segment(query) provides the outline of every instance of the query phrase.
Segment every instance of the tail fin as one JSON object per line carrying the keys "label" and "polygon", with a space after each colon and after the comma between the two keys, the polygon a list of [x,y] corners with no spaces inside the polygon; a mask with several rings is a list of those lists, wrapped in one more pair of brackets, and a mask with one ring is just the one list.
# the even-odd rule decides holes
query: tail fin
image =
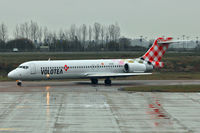
{"label": "tail fin", "polygon": [[153,45],[151,47],[142,57],[142,59],[143,59],[151,63],[156,67],[164,67],[164,64],[161,62],[160,62],[163,56],[168,48],[170,43],[174,43],[172,40],[171,42],[172,38],[170,37],[165,39],[163,38],[159,38],[155,40]]}

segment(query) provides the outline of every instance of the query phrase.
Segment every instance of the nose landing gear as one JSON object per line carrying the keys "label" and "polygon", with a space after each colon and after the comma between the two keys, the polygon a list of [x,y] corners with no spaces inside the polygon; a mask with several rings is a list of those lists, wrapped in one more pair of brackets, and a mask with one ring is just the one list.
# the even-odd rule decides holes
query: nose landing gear
{"label": "nose landing gear", "polygon": [[17,82],[17,85],[21,87],[22,85],[22,81],[20,80],[15,81]]}

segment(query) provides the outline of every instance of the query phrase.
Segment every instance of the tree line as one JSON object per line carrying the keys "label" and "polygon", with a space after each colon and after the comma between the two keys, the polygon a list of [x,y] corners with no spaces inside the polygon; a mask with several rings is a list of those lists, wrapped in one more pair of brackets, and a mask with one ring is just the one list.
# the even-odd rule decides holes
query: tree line
{"label": "tree line", "polygon": [[17,24],[13,32],[14,39],[9,39],[8,29],[5,23],[0,23],[0,47],[1,51],[10,50],[17,47],[21,51],[28,51],[39,50],[41,46],[48,46],[49,51],[106,51],[129,50],[133,48],[130,44],[131,43],[130,39],[121,36],[121,31],[120,27],[117,23],[108,25],[106,26],[96,22],[92,25],[86,26],[88,25],[84,24],[77,26],[73,24],[67,29],[61,29],[58,31],[53,31],[49,30],[45,25],[45,27],[39,26],[37,22],[32,21],[18,24]]}

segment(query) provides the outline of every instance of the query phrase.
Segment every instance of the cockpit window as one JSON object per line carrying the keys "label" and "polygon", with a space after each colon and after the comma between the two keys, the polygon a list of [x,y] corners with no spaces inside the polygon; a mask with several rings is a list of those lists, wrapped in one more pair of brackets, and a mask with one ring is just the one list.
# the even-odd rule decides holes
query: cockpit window
{"label": "cockpit window", "polygon": [[26,69],[30,68],[27,66],[19,66],[18,68]]}

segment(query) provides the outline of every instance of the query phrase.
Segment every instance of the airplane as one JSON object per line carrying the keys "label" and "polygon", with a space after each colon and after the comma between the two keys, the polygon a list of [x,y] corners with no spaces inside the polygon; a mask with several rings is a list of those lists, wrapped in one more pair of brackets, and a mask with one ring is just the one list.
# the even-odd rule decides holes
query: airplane
{"label": "airplane", "polygon": [[111,78],[124,77],[133,76],[146,75],[150,75],[153,73],[149,73],[155,68],[160,68],[164,67],[164,63],[160,61],[171,43],[177,43],[180,41],[174,41],[172,37],[164,38],[160,37],[155,40],[153,44],[147,52],[141,57],[133,59],[109,59],[87,60],[57,60],[35,61],[31,61],[23,63],[15,69],[8,73],[9,78],[17,80],[17,85],[22,87],[22,81],[42,80],[57,79],[90,79],[92,84],[98,84],[98,79],[105,79],[105,85],[111,85]]}

